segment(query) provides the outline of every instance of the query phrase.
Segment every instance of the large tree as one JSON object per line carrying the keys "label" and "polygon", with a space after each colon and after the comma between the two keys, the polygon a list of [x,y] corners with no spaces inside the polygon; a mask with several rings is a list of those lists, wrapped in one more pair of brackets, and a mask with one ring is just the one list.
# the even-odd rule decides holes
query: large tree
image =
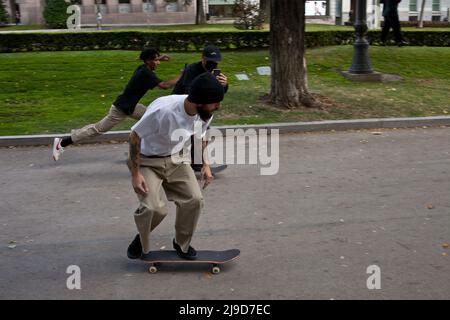
{"label": "large tree", "polygon": [[63,29],[67,27],[67,19],[69,16],[67,13],[67,7],[71,4],[64,1],[66,0],[46,0],[44,9],[43,16],[47,26],[50,28],[59,29]]}
{"label": "large tree", "polygon": [[426,0],[422,0],[420,13],[419,17],[418,26],[416,27],[420,28],[423,28],[423,22],[424,12],[425,4]]}
{"label": "large tree", "polygon": [[206,24],[206,17],[204,7],[204,0],[196,0],[196,11],[197,9],[196,16],[196,24]]}
{"label": "large tree", "polygon": [[0,0],[0,24],[5,24],[9,22],[9,17],[4,4],[3,1],[4,0]]}
{"label": "large tree", "polygon": [[269,22],[270,14],[270,0],[259,0],[259,6],[261,10],[264,14],[267,22],[268,20]]}
{"label": "large tree", "polygon": [[302,106],[307,107],[319,107],[319,105],[309,92],[308,87],[307,73],[305,55],[305,0],[296,1],[288,0],[271,0],[270,39],[270,50],[272,71],[271,82],[271,89],[269,97],[270,101],[278,106],[289,108],[293,108]]}

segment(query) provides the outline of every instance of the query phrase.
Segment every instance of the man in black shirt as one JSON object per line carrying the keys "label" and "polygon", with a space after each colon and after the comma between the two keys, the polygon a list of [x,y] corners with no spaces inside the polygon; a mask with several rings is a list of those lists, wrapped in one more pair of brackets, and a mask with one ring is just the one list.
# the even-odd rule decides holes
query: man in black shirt
{"label": "man in black shirt", "polygon": [[398,46],[403,46],[407,43],[402,39],[401,31],[401,27],[398,14],[398,5],[402,0],[381,0],[380,3],[383,3],[383,9],[382,14],[384,17],[384,23],[381,34],[380,41],[380,45],[385,45],[386,41],[390,28],[394,29],[393,30],[395,40]]}
{"label": "man in black shirt", "polygon": [[129,81],[122,94],[118,96],[112,105],[107,115],[101,120],[94,124],[90,124],[80,129],[72,130],[70,137],[54,138],[53,149],[53,158],[55,161],[59,160],[65,147],[71,144],[100,135],[110,130],[115,126],[129,117],[139,120],[145,113],[146,107],[138,102],[148,91],[158,86],[160,89],[168,89],[173,87],[180,77],[171,80],[165,81],[160,80],[154,72],[159,65],[161,60],[167,61],[169,57],[165,55],[161,56],[157,49],[151,48],[141,51],[140,58],[144,63],[137,68]]}
{"label": "man in black shirt", "polygon": [[[194,79],[201,74],[206,72],[213,73],[214,69],[216,69],[222,57],[220,51],[216,46],[209,45],[204,48],[201,61],[186,66],[180,78],[173,89],[172,94],[189,94],[189,90]],[[191,136],[191,165],[194,170],[199,172],[202,168],[202,164],[198,164],[194,163],[194,138]],[[228,86],[227,77],[221,73],[215,77],[224,88],[225,94],[228,90]],[[214,171],[220,171],[227,166],[222,165],[213,168]]]}

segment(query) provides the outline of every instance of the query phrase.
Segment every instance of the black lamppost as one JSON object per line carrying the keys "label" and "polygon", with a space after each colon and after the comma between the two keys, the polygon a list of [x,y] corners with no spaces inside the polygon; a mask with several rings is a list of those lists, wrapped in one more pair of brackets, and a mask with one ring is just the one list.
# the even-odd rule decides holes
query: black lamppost
{"label": "black lamppost", "polygon": [[366,21],[366,9],[366,0],[356,0],[356,10],[355,24],[354,24],[356,35],[356,39],[354,45],[354,50],[352,64],[348,72],[348,73],[353,74],[370,74],[374,72],[370,63],[368,52],[369,44],[366,38],[367,31],[368,29]]}

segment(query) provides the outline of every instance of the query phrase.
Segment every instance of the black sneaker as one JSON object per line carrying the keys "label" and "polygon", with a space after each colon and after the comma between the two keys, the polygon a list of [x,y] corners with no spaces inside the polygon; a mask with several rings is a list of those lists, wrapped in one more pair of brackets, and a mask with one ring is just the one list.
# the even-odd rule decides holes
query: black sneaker
{"label": "black sneaker", "polygon": [[189,260],[195,260],[197,252],[196,251],[193,247],[189,246],[188,252],[186,253],[183,252],[180,247],[175,241],[175,239],[173,239],[173,247],[176,251],[179,257]]}
{"label": "black sneaker", "polygon": [[128,248],[127,253],[128,258],[133,259],[137,259],[141,257],[142,253],[142,247],[139,234],[137,234],[133,241],[131,243]]}

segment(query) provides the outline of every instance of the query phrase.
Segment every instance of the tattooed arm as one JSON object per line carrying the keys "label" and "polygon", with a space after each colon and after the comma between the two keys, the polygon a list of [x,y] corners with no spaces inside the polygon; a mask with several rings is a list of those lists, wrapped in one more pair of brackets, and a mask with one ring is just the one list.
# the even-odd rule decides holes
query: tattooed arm
{"label": "tattooed arm", "polygon": [[132,131],[129,137],[130,166],[132,177],[132,185],[135,192],[141,195],[145,196],[148,192],[148,188],[146,184],[145,180],[143,176],[139,171],[140,165],[140,148],[141,140],[135,131]]}

